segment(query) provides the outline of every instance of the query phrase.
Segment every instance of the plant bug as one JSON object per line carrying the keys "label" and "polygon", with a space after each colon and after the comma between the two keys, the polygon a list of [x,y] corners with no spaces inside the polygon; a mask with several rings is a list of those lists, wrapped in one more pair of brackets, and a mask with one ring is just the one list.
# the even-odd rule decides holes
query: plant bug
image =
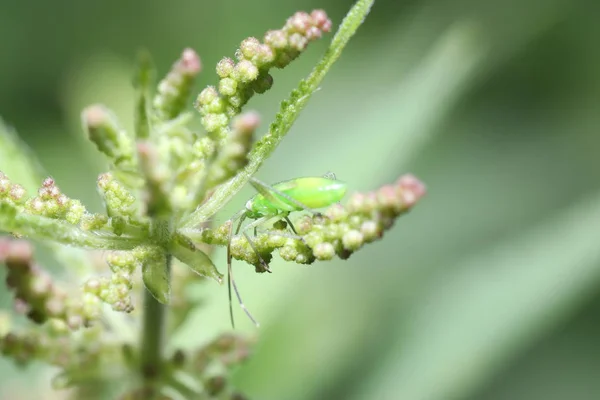
{"label": "plant bug", "polygon": [[[277,183],[271,186],[266,184],[255,178],[251,178],[250,182],[258,193],[247,202],[244,208],[237,213],[229,220],[230,226],[227,248],[227,263],[229,308],[232,327],[235,327],[233,313],[231,288],[233,288],[241,308],[253,323],[258,327],[258,323],[245,306],[233,277],[232,266],[231,241],[234,234],[233,229],[234,222],[239,221],[235,230],[235,235],[242,234],[258,257],[261,264],[265,271],[271,272],[268,265],[260,255],[246,231],[254,229],[255,233],[258,226],[272,219],[284,220],[293,232],[298,234],[288,216],[291,212],[304,210],[315,214],[319,214],[315,209],[326,207],[340,201],[346,193],[347,186],[344,182],[338,181],[333,173],[329,173],[321,177],[303,177]],[[253,219],[254,221],[241,229],[243,222],[247,219]]]}

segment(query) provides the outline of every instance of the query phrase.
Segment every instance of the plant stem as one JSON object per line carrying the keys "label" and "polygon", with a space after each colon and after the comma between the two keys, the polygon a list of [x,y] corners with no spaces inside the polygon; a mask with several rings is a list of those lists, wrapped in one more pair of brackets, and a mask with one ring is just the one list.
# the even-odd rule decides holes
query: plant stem
{"label": "plant stem", "polygon": [[86,231],[73,224],[61,220],[20,212],[17,207],[5,203],[0,206],[0,231],[5,232],[10,232],[22,235],[32,239],[45,240],[76,247],[87,249],[130,250],[137,246],[144,243],[145,238],[142,236],[118,236],[111,233],[99,231]]}
{"label": "plant stem", "polygon": [[[144,298],[143,323],[141,333],[140,362],[140,371],[144,383],[144,387],[149,389],[152,393],[156,394],[157,383],[162,377],[162,355],[165,340],[166,324],[166,306],[157,301],[151,292],[145,287],[144,294]],[[166,244],[169,243],[171,232],[171,220],[152,215],[151,232],[152,239],[166,248]],[[172,256],[168,251],[165,258],[166,266],[166,279],[169,280],[171,272],[171,266]]]}
{"label": "plant stem", "polygon": [[[158,302],[148,290],[144,290],[144,299],[143,322],[141,336],[140,364],[142,377],[147,386],[152,386],[159,375],[162,362],[162,351],[164,343],[166,312],[166,306]],[[172,257],[167,254],[167,270],[169,274]]]}

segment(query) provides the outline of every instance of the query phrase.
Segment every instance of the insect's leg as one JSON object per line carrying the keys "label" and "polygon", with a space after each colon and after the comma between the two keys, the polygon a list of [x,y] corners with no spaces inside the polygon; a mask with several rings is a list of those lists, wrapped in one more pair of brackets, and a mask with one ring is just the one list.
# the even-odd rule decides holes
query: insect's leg
{"label": "insect's leg", "polygon": [[251,239],[248,234],[244,231],[242,233],[255,253],[258,257],[262,267],[267,271],[267,272],[272,273],[272,272],[269,267],[268,263],[266,263],[258,251],[255,244]]}
{"label": "insect's leg", "polygon": [[245,213],[240,217],[240,219],[235,231],[235,235],[239,234],[239,232],[243,222],[247,217]]}
{"label": "insect's leg", "polygon": [[[289,218],[287,214],[283,216],[289,225],[291,229],[295,235],[299,235],[298,234],[293,224]],[[296,238],[306,244],[306,242],[302,236],[296,236]]]}
{"label": "insect's leg", "polygon": [[309,207],[288,195],[257,179],[251,176],[250,182],[255,189],[267,199],[273,203],[277,204],[278,200],[273,194],[274,193],[300,208],[311,213],[315,215],[323,215],[320,212]]}
{"label": "insect's leg", "polygon": [[[243,210],[231,219],[230,229],[227,248],[228,278],[228,284],[229,306],[231,323],[233,328],[235,327],[233,313],[231,290],[232,286],[240,306],[251,321],[259,328],[259,324],[246,307],[242,300],[241,295],[233,277],[232,265],[231,242],[233,235],[233,222],[239,218],[239,221],[235,230],[236,235],[239,233],[243,223],[246,218],[245,210]],[[264,217],[258,219],[241,230],[242,233],[248,241],[251,247],[258,257],[263,267],[266,271],[271,272],[268,265],[260,255],[257,250],[255,245],[249,238],[245,232],[246,230],[254,228],[268,220],[270,217]]]}
{"label": "insect's leg", "polygon": [[288,215],[284,215],[284,217],[283,217],[290,227],[293,232],[293,233],[297,235],[297,232],[293,224],[289,218]]}
{"label": "insect's leg", "polygon": [[[293,224],[289,218],[288,217],[289,213],[283,213],[273,217],[276,218],[283,218],[290,227],[294,234],[286,234],[282,232],[278,232],[262,231],[259,233],[267,235],[287,237],[293,239],[302,240],[303,242],[303,237],[299,236]],[[273,223],[280,221],[278,220]],[[255,228],[255,233],[256,231],[256,226]],[[255,235],[256,237],[256,232]]]}
{"label": "insect's leg", "polygon": [[[292,238],[303,240],[301,236],[297,236],[298,234],[293,224],[289,218],[289,216],[288,218],[289,213],[283,213],[273,217],[276,218],[283,218],[290,227],[293,232],[296,236],[289,236]],[[265,217],[264,217],[248,225],[244,230],[246,230],[254,228],[254,234],[256,237],[257,233],[257,229],[258,225],[259,225],[269,220],[269,218]],[[282,235],[278,233],[274,235]]]}
{"label": "insect's leg", "polygon": [[234,317],[233,313],[231,288],[233,287],[235,293],[241,308],[242,308],[251,321],[258,327],[259,325],[247,309],[244,304],[234,279],[232,268],[231,242],[233,234],[233,224],[236,218],[239,218],[239,222],[235,232],[238,233],[246,216],[245,211],[244,212],[236,216],[230,220],[230,225],[227,249],[227,262],[228,266],[227,270],[228,290],[228,294],[230,317],[232,328],[235,328]]}
{"label": "insect's leg", "polygon": [[242,231],[242,233],[246,238],[249,244],[259,259],[259,261],[264,270],[270,273],[272,272],[269,267],[268,263],[265,261],[257,250],[256,246],[254,243],[245,232],[251,229],[254,229],[256,233],[256,228],[260,225],[268,221],[274,217],[262,217],[253,222],[245,227]]}
{"label": "insect's leg", "polygon": [[244,227],[243,231],[246,231],[254,228],[265,223],[274,218],[279,218],[278,214],[277,216],[267,216],[257,219],[251,223]]}
{"label": "insect's leg", "polygon": [[232,329],[235,329],[235,325],[233,312],[231,288],[232,284],[232,269],[231,242],[233,234],[233,220],[229,220],[229,232],[227,246],[227,272],[228,294],[228,299],[230,318]]}

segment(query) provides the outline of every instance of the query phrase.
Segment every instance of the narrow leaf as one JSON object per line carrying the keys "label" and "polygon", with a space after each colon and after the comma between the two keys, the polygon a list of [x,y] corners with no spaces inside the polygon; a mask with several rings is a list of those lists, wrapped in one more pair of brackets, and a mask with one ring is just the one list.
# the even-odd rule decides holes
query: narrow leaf
{"label": "narrow leaf", "polygon": [[186,236],[176,233],[172,241],[170,249],[173,256],[190,267],[193,271],[202,276],[216,280],[218,283],[222,283],[223,276],[217,269],[210,257],[194,246],[194,245]]}
{"label": "narrow leaf", "polygon": [[25,143],[21,141],[15,131],[8,126],[0,118],[0,171],[4,172],[13,181],[20,184],[30,193],[34,193],[45,175],[43,169],[35,156]]}
{"label": "narrow leaf", "polygon": [[144,260],[142,266],[142,275],[144,284],[146,288],[159,303],[164,304],[168,304],[170,297],[170,293],[171,289],[170,284],[170,274],[164,253],[159,253]]}
{"label": "narrow leaf", "polygon": [[144,139],[150,137],[150,122],[149,118],[150,100],[150,88],[154,80],[155,73],[151,55],[146,51],[141,51],[138,56],[137,70],[134,77],[134,86],[137,92],[136,106],[135,111],[135,134],[137,138]]}
{"label": "narrow leaf", "polygon": [[396,346],[389,349],[390,362],[381,366],[383,373],[375,377],[363,391],[358,392],[356,398],[382,398],[387,393],[395,393],[399,399],[462,399],[472,395],[510,362],[512,358],[549,330],[561,323],[596,292],[600,281],[600,249],[597,238],[597,227],[600,222],[600,194],[585,200],[532,230],[473,256],[456,265],[449,265],[442,285],[432,285],[430,290],[422,291],[407,314],[411,316],[410,323],[403,326],[404,337]]}

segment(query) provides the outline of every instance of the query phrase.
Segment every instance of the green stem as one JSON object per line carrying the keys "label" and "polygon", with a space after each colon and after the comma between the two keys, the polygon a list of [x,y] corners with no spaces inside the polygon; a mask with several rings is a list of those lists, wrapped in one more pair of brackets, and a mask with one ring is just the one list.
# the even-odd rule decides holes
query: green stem
{"label": "green stem", "polygon": [[27,237],[31,239],[46,240],[81,248],[88,249],[130,250],[143,243],[147,239],[143,236],[138,237],[120,236],[102,231],[86,231],[81,229],[77,226],[62,220],[54,219],[37,215],[25,214],[13,206],[5,203],[0,205],[0,232],[9,232],[19,234]]}
{"label": "green stem", "polygon": [[268,133],[259,141],[255,145],[250,155],[250,161],[247,166],[228,182],[218,187],[208,201],[198,208],[178,225],[182,228],[190,228],[198,226],[207,220],[229,201],[249,180],[257,171],[264,161],[268,158],[288,132],[314,92],[318,89],[321,82],[333,64],[339,57],[350,39],[364,20],[375,0],[358,0],[345,17],[334,37],[326,53],[308,77],[299,83],[298,87],[292,92],[289,99],[282,102],[281,109],[275,118],[275,122],[271,125]]}
{"label": "green stem", "polygon": [[[162,351],[164,346],[166,319],[166,306],[158,302],[148,290],[144,290],[144,299],[143,324],[141,334],[141,343],[140,364],[142,377],[147,385],[151,387],[155,384],[157,377],[161,374],[162,356]],[[167,264],[167,269],[170,275],[170,266],[172,257],[168,255],[166,260]]]}

